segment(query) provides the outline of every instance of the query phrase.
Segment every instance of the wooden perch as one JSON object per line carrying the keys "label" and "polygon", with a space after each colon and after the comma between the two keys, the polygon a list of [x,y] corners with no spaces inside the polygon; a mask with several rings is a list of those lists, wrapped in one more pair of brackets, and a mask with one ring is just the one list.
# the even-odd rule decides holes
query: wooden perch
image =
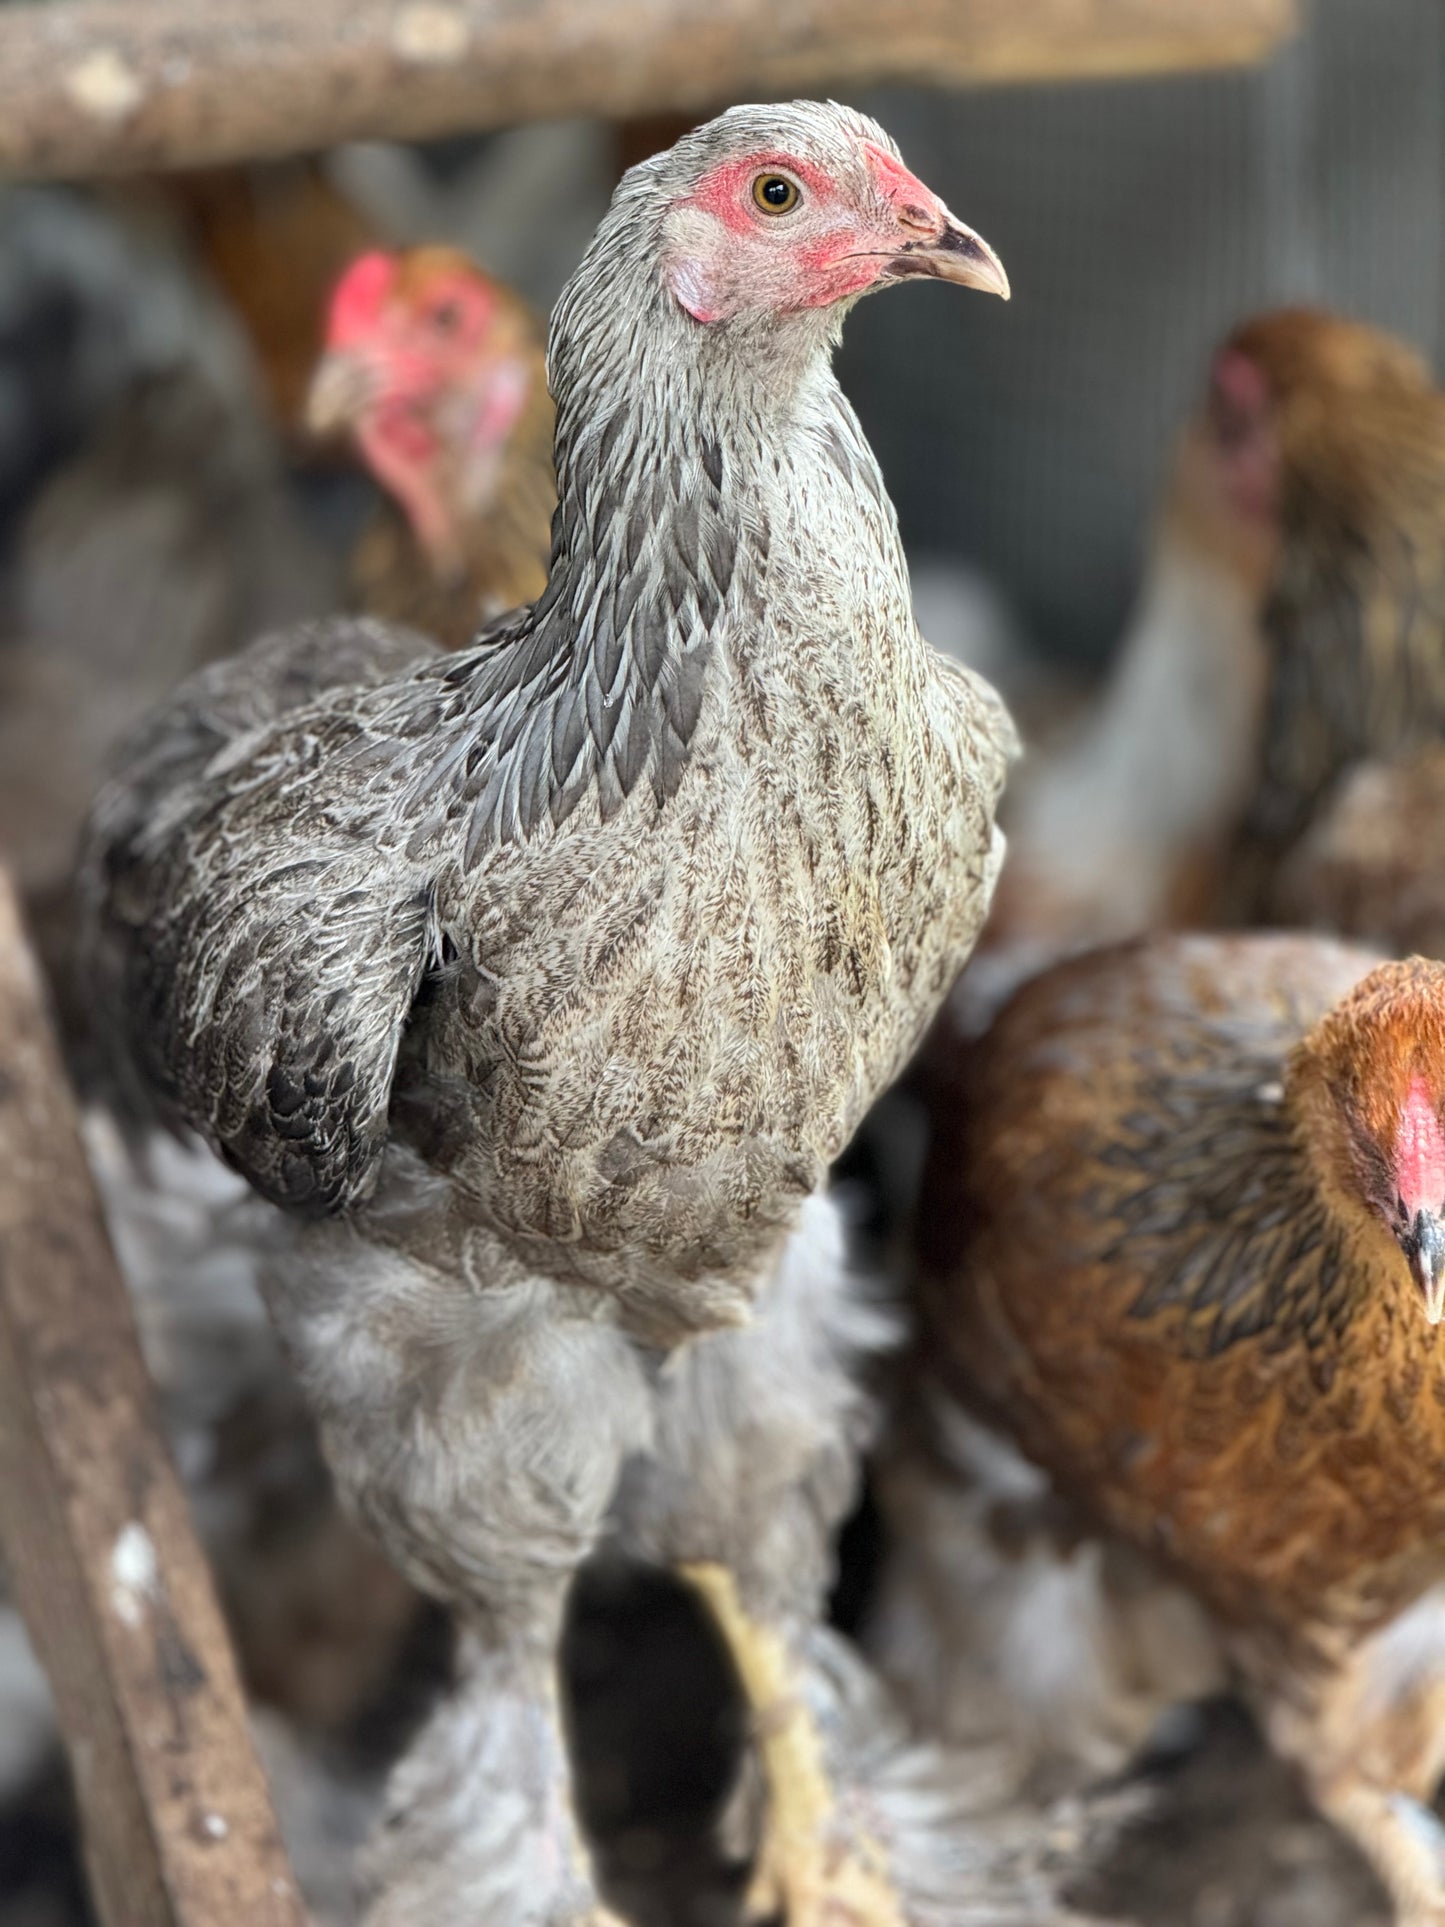
{"label": "wooden perch", "polygon": [[35,177],[69,177],[273,157],[359,138],[419,138],[571,114],[629,115],[702,108],[739,97],[855,88],[886,79],[954,84],[1147,74],[1245,63],[1263,58],[1295,25],[1295,0],[840,0],[126,0],[23,0],[0,8],[0,172]]}
{"label": "wooden perch", "polygon": [[297,1927],[305,1918],[284,1854],[266,1785],[249,1737],[241,1688],[208,1570],[161,1434],[126,1295],[101,1218],[65,1077],[10,884],[0,871],[0,1533],[11,1583],[52,1686],[80,1803],[92,1889],[104,1927]]}

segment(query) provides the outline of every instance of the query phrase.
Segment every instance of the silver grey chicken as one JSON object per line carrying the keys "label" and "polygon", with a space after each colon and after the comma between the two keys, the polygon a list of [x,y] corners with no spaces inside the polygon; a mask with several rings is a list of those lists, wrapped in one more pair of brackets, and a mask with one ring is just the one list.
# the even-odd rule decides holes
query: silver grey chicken
{"label": "silver grey chicken", "polygon": [[981,1831],[925,1845],[940,1799],[882,1743],[887,1722],[819,1622],[833,1527],[848,1502],[868,1411],[854,1367],[887,1333],[848,1272],[841,1221],[823,1191],[830,1162],[917,1043],[974,942],[1003,854],[993,816],[1014,736],[988,686],[934,655],[916,631],[895,518],[872,454],[829,366],[843,313],[863,293],[917,274],[1007,294],[998,260],[905,166],[879,126],[834,104],[736,108],[629,173],[553,316],[549,347],[560,502],[545,593],[457,656],[360,620],[285,633],[194,679],[140,731],[92,814],[84,872],[88,984],[135,1093],[210,1143],[292,1222],[268,1301],[315,1409],[342,1494],[409,1576],[460,1612],[467,1674],[396,1776],[391,1820],[374,1860],[373,1927],[512,1927],[605,1919],[574,1816],[554,1678],[557,1638],[572,1573],[604,1536],[686,1574],[712,1608],[758,1718],[769,1813],[751,1899],[800,1923],[1051,1919],[1035,1856],[1019,1844],[1001,1893]]}

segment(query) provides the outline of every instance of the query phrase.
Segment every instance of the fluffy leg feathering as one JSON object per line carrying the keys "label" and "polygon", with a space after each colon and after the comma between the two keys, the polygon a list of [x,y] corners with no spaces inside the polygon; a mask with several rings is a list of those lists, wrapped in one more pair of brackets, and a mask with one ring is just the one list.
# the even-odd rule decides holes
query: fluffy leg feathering
{"label": "fluffy leg feathering", "polygon": [[763,1840],[752,1899],[752,1915],[781,1911],[798,1927],[831,1920],[866,1927],[901,1927],[906,1919],[885,1837],[868,1826],[840,1783],[852,1773],[846,1733],[824,1730],[818,1674],[822,1598],[831,1567],[830,1536],[853,1494],[858,1451],[869,1423],[869,1410],[853,1378],[857,1360],[891,1336],[888,1322],[865,1304],[848,1270],[842,1224],[833,1202],[815,1197],[759,1299],[753,1322],[744,1330],[700,1337],[664,1366],[655,1456],[638,1474],[624,1507],[624,1528],[650,1557],[675,1565],[700,1594],[729,1649],[755,1729],[766,1799]]}
{"label": "fluffy leg feathering", "polygon": [[1286,1666],[1265,1645],[1248,1644],[1240,1653],[1242,1668],[1255,1681],[1271,1743],[1299,1767],[1319,1808],[1357,1845],[1390,1895],[1398,1927],[1445,1927],[1445,1831],[1430,1806],[1445,1770],[1445,1589],[1437,1588],[1354,1650],[1329,1655],[1329,1666],[1308,1679]]}
{"label": "fluffy leg feathering", "polygon": [[700,1591],[731,1654],[754,1727],[766,1804],[748,1917],[785,1919],[790,1927],[1013,1927],[1069,1918],[1057,1901],[1046,1826],[1039,1808],[1003,1799],[1004,1779],[992,1747],[951,1754],[913,1742],[896,1708],[862,1659],[821,1623],[834,1530],[854,1496],[857,1459],[872,1423],[871,1403],[858,1387],[859,1363],[891,1341],[894,1329],[848,1264],[840,1212],[831,1200],[813,1199],[745,1329],[697,1338],[664,1365],[653,1451],[624,1488],[622,1536],[649,1557],[677,1568]]}
{"label": "fluffy leg feathering", "polygon": [[[308,1228],[270,1301],[285,1341],[315,1401],[329,1458],[346,1502],[415,1583],[455,1607],[467,1632],[463,1688],[439,1710],[394,1778],[387,1823],[371,1857],[371,1927],[601,1927],[608,1917],[598,1898],[578,1820],[558,1702],[556,1656],[567,1593],[576,1568],[598,1542],[626,1457],[646,1448],[652,1421],[641,1360],[598,1296],[525,1277],[491,1278],[479,1292],[412,1255],[418,1247],[447,1249],[456,1230],[445,1222],[445,1191],[409,1175],[387,1184],[368,1213],[368,1235],[343,1224]],[[397,1191],[406,1194],[406,1210],[390,1215]],[[389,1335],[384,1349],[373,1338],[380,1321]]]}
{"label": "fluffy leg feathering", "polygon": [[1195,1600],[1130,1547],[1104,1538],[1006,1438],[936,1397],[898,1424],[879,1469],[878,1492],[892,1545],[882,1591],[865,1643],[921,1725],[956,1745],[991,1745],[1001,1750],[1014,1784],[1055,1792],[1074,1791],[1121,1771],[1183,1704],[1222,1690],[1229,1674],[1220,1638]]}

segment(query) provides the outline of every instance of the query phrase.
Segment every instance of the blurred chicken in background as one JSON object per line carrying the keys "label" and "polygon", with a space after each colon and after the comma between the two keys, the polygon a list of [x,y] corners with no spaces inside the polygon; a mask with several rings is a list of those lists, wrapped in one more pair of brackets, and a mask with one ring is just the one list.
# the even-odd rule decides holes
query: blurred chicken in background
{"label": "blurred chicken in background", "polygon": [[[1271,468],[1282,547],[1265,614],[1270,658],[1261,776],[1240,834],[1231,850],[1221,897],[1228,914],[1245,921],[1307,920],[1316,926],[1370,936],[1395,952],[1418,946],[1438,955],[1439,853],[1445,844],[1439,765],[1445,745],[1445,398],[1418,357],[1386,335],[1302,315],[1266,334],[1243,329],[1233,350],[1255,377],[1257,396],[1247,396],[1237,431]],[[1397,818],[1392,858],[1382,864],[1378,826],[1382,805]]]}
{"label": "blurred chicken in background", "polygon": [[345,432],[391,502],[364,534],[351,560],[351,599],[367,613],[407,623],[453,648],[470,641],[482,621],[537,597],[545,581],[555,489],[551,449],[554,412],[547,388],[542,324],[517,296],[451,248],[423,247],[392,255],[373,250],[349,265],[329,305],[324,355],[312,379],[306,403],[307,423],[318,436]]}
{"label": "blurred chicken in background", "polygon": [[[1445,944],[1445,892],[1433,854],[1445,839],[1443,735],[1445,728],[1445,400],[1415,352],[1385,333],[1320,311],[1288,308],[1242,323],[1213,354],[1202,401],[1179,437],[1134,618],[1100,697],[1070,724],[1058,724],[1071,700],[1061,680],[1015,670],[1003,680],[1037,730],[1003,805],[1009,851],[986,932],[911,1076],[871,1129],[883,1215],[895,1230],[911,1218],[926,1130],[917,1104],[959,1038],[978,1033],[1016,987],[1063,955],[1158,928],[1301,924],[1365,938],[1396,952]],[[1004,661],[1028,662],[1017,642],[1003,647]]]}
{"label": "blurred chicken in background", "polygon": [[[1008,820],[1011,852],[983,953],[962,994],[966,1011],[986,1011],[1000,993],[1055,957],[1084,946],[1167,925],[1306,920],[1405,948],[1425,934],[1409,877],[1401,875],[1398,922],[1364,814],[1381,793],[1405,782],[1416,819],[1438,794],[1426,773],[1386,775],[1445,731],[1445,401],[1418,356],[1386,334],[1318,311],[1284,310],[1243,324],[1215,354],[1203,404],[1180,441],[1138,609],[1098,708],[1054,754],[1042,749],[1017,780]],[[1349,780],[1368,761],[1376,774],[1347,809]]]}
{"label": "blurred chicken in background", "polygon": [[1445,745],[1433,740],[1405,756],[1362,761],[1340,782],[1314,822],[1283,861],[1270,905],[1282,923],[1334,930],[1406,953],[1445,958]]}

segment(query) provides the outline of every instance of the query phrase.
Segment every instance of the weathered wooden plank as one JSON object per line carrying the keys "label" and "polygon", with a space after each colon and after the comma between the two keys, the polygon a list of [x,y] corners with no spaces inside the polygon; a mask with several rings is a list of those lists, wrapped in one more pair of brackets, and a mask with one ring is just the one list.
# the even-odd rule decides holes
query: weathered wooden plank
{"label": "weathered wooden plank", "polygon": [[1296,25],[1296,0],[841,0],[205,0],[23,0],[0,8],[0,171],[50,178],[187,166],[286,154],[357,138],[417,138],[568,114],[628,115],[695,109],[750,95],[851,88],[886,79],[958,84],[1144,74],[1247,63],[1263,58]]}
{"label": "weathered wooden plank", "polygon": [[267,1788],[249,1737],[241,1688],[209,1573],[160,1429],[125,1290],[111,1251],[79,1136],[74,1108],[11,886],[0,872],[0,1532],[9,1578],[54,1691],[81,1808],[92,1887],[105,1927],[299,1927],[305,1917],[286,1862]]}

